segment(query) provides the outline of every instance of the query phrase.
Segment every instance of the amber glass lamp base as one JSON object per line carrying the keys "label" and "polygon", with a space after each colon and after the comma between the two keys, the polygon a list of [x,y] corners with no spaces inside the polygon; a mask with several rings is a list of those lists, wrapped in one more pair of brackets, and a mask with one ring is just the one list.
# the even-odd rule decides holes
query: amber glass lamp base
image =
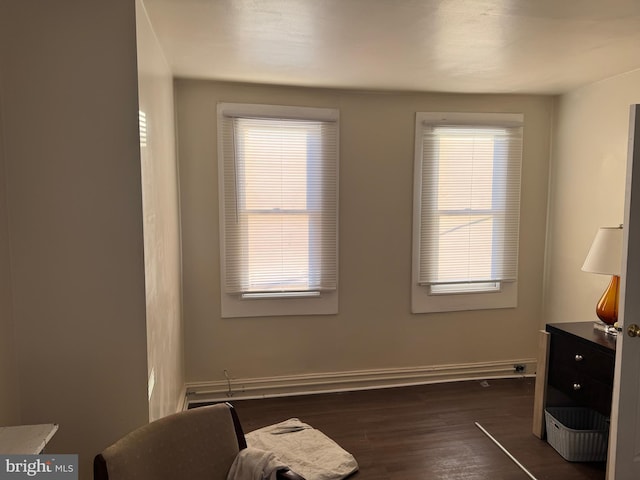
{"label": "amber glass lamp base", "polygon": [[610,283],[605,291],[596,308],[596,314],[601,321],[608,325],[612,326],[617,322],[618,316],[619,285],[620,281],[620,277],[616,275],[613,275]]}

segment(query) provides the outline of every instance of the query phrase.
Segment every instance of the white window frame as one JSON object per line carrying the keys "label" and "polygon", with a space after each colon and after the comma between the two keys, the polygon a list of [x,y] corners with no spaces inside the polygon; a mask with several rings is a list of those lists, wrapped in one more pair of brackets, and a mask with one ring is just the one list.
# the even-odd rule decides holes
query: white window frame
{"label": "white window frame", "polygon": [[330,121],[337,123],[336,181],[336,272],[338,268],[338,173],[339,151],[339,111],[335,109],[254,104],[221,103],[217,105],[218,171],[220,250],[221,306],[221,317],[226,318],[299,315],[326,315],[338,313],[338,288],[331,291],[312,292],[307,295],[299,295],[291,293],[283,293],[279,295],[249,295],[230,294],[225,291],[226,279],[224,181],[224,146],[222,141],[223,135],[223,117],[228,116],[264,117]]}
{"label": "white window frame", "polygon": [[461,113],[439,112],[416,112],[415,133],[414,194],[413,203],[412,266],[411,305],[412,313],[425,313],[490,309],[513,308],[517,307],[518,281],[500,282],[498,289],[485,291],[477,293],[467,293],[457,292],[448,294],[443,292],[432,294],[430,286],[420,285],[419,274],[420,261],[423,166],[423,124],[461,124],[475,126],[495,125],[524,126],[524,115],[507,113]]}

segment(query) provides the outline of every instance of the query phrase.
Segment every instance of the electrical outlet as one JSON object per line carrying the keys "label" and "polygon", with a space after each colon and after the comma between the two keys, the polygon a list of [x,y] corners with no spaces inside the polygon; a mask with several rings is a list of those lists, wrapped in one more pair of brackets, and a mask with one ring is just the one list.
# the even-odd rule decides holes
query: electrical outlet
{"label": "electrical outlet", "polygon": [[525,371],[525,365],[521,364],[516,364],[515,366],[514,364],[514,369],[515,373],[524,373]]}

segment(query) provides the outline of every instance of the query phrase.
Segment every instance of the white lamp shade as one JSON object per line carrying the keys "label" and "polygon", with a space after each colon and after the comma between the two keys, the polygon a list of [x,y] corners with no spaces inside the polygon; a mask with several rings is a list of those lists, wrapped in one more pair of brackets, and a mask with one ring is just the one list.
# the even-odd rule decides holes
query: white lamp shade
{"label": "white lamp shade", "polygon": [[622,239],[622,226],[617,227],[600,227],[598,231],[585,261],[582,267],[583,271],[592,273],[612,275],[620,275],[621,271]]}

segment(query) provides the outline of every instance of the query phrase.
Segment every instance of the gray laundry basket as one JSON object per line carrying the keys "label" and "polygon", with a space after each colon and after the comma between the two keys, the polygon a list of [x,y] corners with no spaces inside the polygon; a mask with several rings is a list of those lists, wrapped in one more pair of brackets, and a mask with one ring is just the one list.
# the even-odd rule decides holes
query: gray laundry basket
{"label": "gray laundry basket", "polygon": [[574,462],[592,462],[605,461],[607,457],[609,422],[608,418],[589,408],[575,407],[550,407],[545,409],[545,420],[548,443],[566,460]]}

